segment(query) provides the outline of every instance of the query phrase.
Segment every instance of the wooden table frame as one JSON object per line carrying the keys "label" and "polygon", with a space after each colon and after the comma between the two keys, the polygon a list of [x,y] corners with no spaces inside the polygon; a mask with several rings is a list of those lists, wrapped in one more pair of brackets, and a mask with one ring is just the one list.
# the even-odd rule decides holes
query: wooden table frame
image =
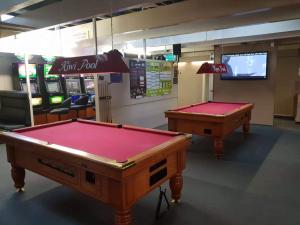
{"label": "wooden table frame", "polygon": [[[11,175],[17,189],[22,190],[25,184],[24,180],[25,176],[25,168],[62,184],[70,187],[110,205],[115,209],[115,225],[132,225],[132,206],[141,198],[149,192],[168,180],[170,185],[172,197],[176,202],[179,201],[183,184],[182,172],[185,167],[186,155],[186,151],[190,143],[191,135],[186,135],[180,134],[171,140],[128,159],[126,162],[118,162],[91,154],[78,150],[44,142],[36,139],[26,137],[17,133],[9,132],[2,132],[0,135],[0,141],[6,143],[7,156],[9,164],[11,162]],[[145,129],[127,126],[127,128],[134,129]],[[109,126],[119,126],[116,124],[105,124]],[[38,127],[45,127],[49,124],[37,126]],[[65,121],[55,123],[62,124],[67,122]],[[36,127],[24,129],[36,129]],[[151,129],[147,130],[157,132]]]}
{"label": "wooden table frame", "polygon": [[237,109],[232,111],[227,114],[217,114],[213,115],[211,114],[199,113],[181,112],[180,109],[166,111],[164,116],[168,118],[168,129],[171,131],[177,131],[193,134],[213,137],[214,143],[214,150],[216,158],[220,160],[223,155],[223,141],[226,135],[227,135],[242,125],[244,134],[248,134],[250,129],[251,111],[254,107],[253,104],[248,103]]}

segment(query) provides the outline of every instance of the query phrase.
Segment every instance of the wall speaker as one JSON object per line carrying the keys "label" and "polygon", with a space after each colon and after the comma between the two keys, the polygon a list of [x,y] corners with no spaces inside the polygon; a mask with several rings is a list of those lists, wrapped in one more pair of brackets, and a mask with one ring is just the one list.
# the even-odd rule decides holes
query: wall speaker
{"label": "wall speaker", "polygon": [[181,44],[173,44],[173,54],[179,56],[181,56]]}
{"label": "wall speaker", "polygon": [[210,60],[213,61],[214,59],[214,53],[212,51],[210,54]]}

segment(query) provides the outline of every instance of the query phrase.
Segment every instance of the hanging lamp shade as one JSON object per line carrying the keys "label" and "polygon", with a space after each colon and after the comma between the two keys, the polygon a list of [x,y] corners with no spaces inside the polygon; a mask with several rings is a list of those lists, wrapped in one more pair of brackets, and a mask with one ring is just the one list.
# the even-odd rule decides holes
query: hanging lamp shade
{"label": "hanging lamp shade", "polygon": [[129,69],[123,60],[122,54],[117,50],[112,50],[106,53],[100,55],[80,56],[81,57],[58,58],[54,61],[53,65],[48,74],[81,74],[90,73],[88,74],[95,73],[99,74],[116,73],[129,73]]}
{"label": "hanging lamp shade", "polygon": [[203,63],[197,72],[197,74],[218,74],[227,73],[227,68],[225,64],[221,64],[209,63],[205,62],[207,63]]}

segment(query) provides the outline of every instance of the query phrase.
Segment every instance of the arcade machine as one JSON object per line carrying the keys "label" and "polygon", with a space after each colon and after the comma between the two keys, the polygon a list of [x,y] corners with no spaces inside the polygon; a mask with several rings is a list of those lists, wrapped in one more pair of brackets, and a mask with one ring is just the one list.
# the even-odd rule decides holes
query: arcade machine
{"label": "arcade machine", "polygon": [[65,95],[62,86],[62,80],[61,76],[49,74],[49,72],[52,66],[51,64],[39,64],[38,67],[38,73],[41,78],[41,85],[43,98],[47,106],[47,110],[45,110],[46,118],[48,123],[57,121],[57,115],[53,115],[49,112],[54,108],[55,108],[59,107],[62,102],[64,101],[65,97]]}
{"label": "arcade machine", "polygon": [[81,75],[77,74],[73,74],[71,75],[65,75],[64,78],[65,78],[66,92],[68,97],[71,97],[72,101],[72,103],[70,113],[70,117],[73,118],[85,118],[86,116],[86,111],[85,107],[81,109],[77,107],[79,106],[74,104],[76,100],[80,98],[82,95],[86,95],[84,93],[84,83],[83,78]]}
{"label": "arcade machine", "polygon": [[87,118],[94,118],[96,115],[95,110],[93,108],[95,105],[95,91],[94,80],[94,76],[92,75],[84,75],[84,91],[89,97],[89,105],[86,110],[86,114]]}
{"label": "arcade machine", "polygon": [[82,79],[80,75],[78,74],[74,75],[65,75],[65,84],[67,97],[71,97],[72,99],[72,103],[78,99],[83,93],[82,83]]}
{"label": "arcade machine", "polygon": [[[39,82],[37,74],[36,64],[28,64],[27,69],[27,71],[29,75],[30,81],[30,85],[32,96],[32,102],[34,117],[34,123],[35,125],[44,123],[46,122],[44,118],[40,116],[42,111],[44,110],[44,104],[40,90]],[[18,77],[17,82],[16,89],[22,91],[27,92],[26,74],[25,69],[25,64],[21,63],[13,63],[12,65],[13,73]]]}
{"label": "arcade machine", "polygon": [[43,74],[45,87],[46,93],[46,100],[47,104],[50,109],[56,106],[61,104],[64,100],[65,99],[65,95],[62,86],[62,78],[60,77],[62,76],[49,74],[49,72],[52,66],[51,64],[45,64],[43,65],[39,65],[39,70],[41,69],[40,67],[42,67]]}
{"label": "arcade machine", "polygon": [[93,104],[94,104],[95,90],[94,81],[94,77],[91,75],[92,76],[84,75],[84,89],[85,95],[86,93],[89,97],[89,102]]}

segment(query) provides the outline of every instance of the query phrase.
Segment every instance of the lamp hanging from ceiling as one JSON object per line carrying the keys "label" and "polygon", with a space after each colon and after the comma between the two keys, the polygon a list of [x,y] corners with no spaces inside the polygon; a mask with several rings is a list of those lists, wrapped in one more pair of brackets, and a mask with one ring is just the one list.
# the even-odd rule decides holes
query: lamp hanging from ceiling
{"label": "lamp hanging from ceiling", "polygon": [[99,74],[116,73],[129,73],[129,68],[125,63],[122,54],[117,50],[112,50],[106,53],[99,55],[95,55],[76,57],[70,57],[66,58],[62,57],[58,58],[54,61],[53,65],[48,74],[82,74],[89,73],[87,74],[95,73]]}
{"label": "lamp hanging from ceiling", "polygon": [[225,64],[219,64],[204,62],[206,63],[203,63],[197,72],[197,74],[218,74],[227,73],[227,68]]}

